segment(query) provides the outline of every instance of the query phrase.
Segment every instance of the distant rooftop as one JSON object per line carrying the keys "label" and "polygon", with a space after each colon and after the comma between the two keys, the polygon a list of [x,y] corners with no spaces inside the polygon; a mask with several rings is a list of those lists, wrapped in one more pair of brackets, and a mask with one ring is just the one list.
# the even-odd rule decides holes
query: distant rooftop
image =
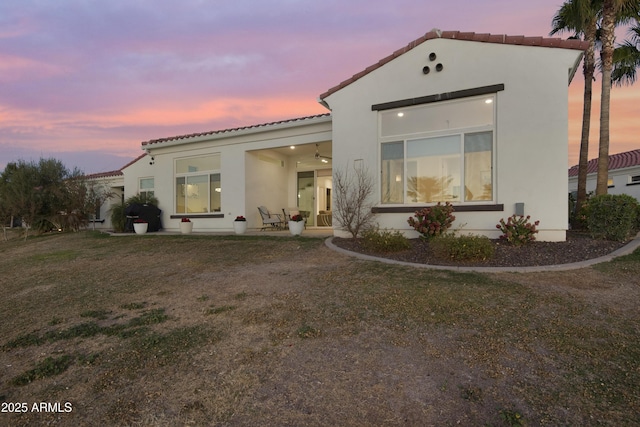
{"label": "distant rooftop", "polygon": [[[609,155],[609,170],[621,169],[640,165],[640,149],[636,149],[630,151]],[[587,174],[597,173],[598,165],[598,158],[589,160],[587,168]],[[573,165],[568,172],[569,177],[578,176],[578,165]]]}

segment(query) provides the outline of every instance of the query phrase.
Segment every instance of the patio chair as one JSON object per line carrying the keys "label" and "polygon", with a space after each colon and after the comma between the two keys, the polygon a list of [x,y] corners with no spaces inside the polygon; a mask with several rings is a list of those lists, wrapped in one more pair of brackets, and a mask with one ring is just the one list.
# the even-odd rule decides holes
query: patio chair
{"label": "patio chair", "polygon": [[268,209],[263,206],[259,206],[258,209],[262,219],[263,225],[261,229],[263,231],[267,228],[271,227],[271,228],[279,230],[283,228],[284,224],[283,220],[280,215],[270,213]]}

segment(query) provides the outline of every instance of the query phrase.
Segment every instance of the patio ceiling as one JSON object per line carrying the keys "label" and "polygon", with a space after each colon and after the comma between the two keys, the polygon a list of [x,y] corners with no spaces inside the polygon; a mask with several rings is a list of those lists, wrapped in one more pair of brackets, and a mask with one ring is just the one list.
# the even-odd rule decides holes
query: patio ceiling
{"label": "patio ceiling", "polygon": [[332,161],[326,157],[332,157],[332,143],[329,141],[325,142],[319,143],[317,149],[320,155],[325,157],[326,164],[322,161],[323,157],[317,159],[315,158],[316,150],[316,144],[309,144],[297,145],[293,149],[289,146],[277,148],[273,150],[289,158],[291,162],[296,162],[297,169],[302,170],[311,170],[316,169],[331,168]]}

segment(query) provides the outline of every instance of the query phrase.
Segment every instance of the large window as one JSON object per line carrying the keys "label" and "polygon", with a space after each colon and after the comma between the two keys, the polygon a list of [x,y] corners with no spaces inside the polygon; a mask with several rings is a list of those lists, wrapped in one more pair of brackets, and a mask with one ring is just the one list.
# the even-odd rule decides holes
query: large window
{"label": "large window", "polygon": [[220,169],[220,154],[204,156],[176,160],[176,187],[175,191],[176,197],[176,202],[175,209],[176,213],[200,213],[221,212],[221,181],[219,169]]}
{"label": "large window", "polygon": [[494,94],[466,99],[384,111],[380,113],[381,169],[381,201],[386,204],[419,204],[441,202],[461,203],[484,202],[493,200]]}

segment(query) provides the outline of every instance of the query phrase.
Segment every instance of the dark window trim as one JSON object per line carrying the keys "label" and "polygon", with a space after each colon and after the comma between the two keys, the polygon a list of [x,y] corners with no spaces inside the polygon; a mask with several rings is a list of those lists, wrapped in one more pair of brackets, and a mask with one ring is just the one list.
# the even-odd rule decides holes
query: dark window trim
{"label": "dark window trim", "polygon": [[208,218],[223,218],[226,216],[225,215],[221,213],[219,214],[197,214],[193,215],[183,214],[171,215],[170,218],[173,219],[178,219],[187,218],[191,219]]}
{"label": "dark window trim", "polygon": [[372,111],[380,111],[404,107],[450,100],[489,94],[505,90],[505,84],[497,84],[493,85],[456,91],[407,99],[372,105]]}
{"label": "dark window trim", "polygon": [[640,182],[631,182],[626,184],[627,186],[631,186],[640,185]]}
{"label": "dark window trim", "polygon": [[[372,213],[413,213],[421,209],[428,207],[432,207],[434,205],[412,205],[410,206],[402,206],[392,207],[376,206],[371,209]],[[504,211],[504,204],[485,204],[481,205],[464,205],[454,206],[454,212],[479,212],[500,211]]]}

